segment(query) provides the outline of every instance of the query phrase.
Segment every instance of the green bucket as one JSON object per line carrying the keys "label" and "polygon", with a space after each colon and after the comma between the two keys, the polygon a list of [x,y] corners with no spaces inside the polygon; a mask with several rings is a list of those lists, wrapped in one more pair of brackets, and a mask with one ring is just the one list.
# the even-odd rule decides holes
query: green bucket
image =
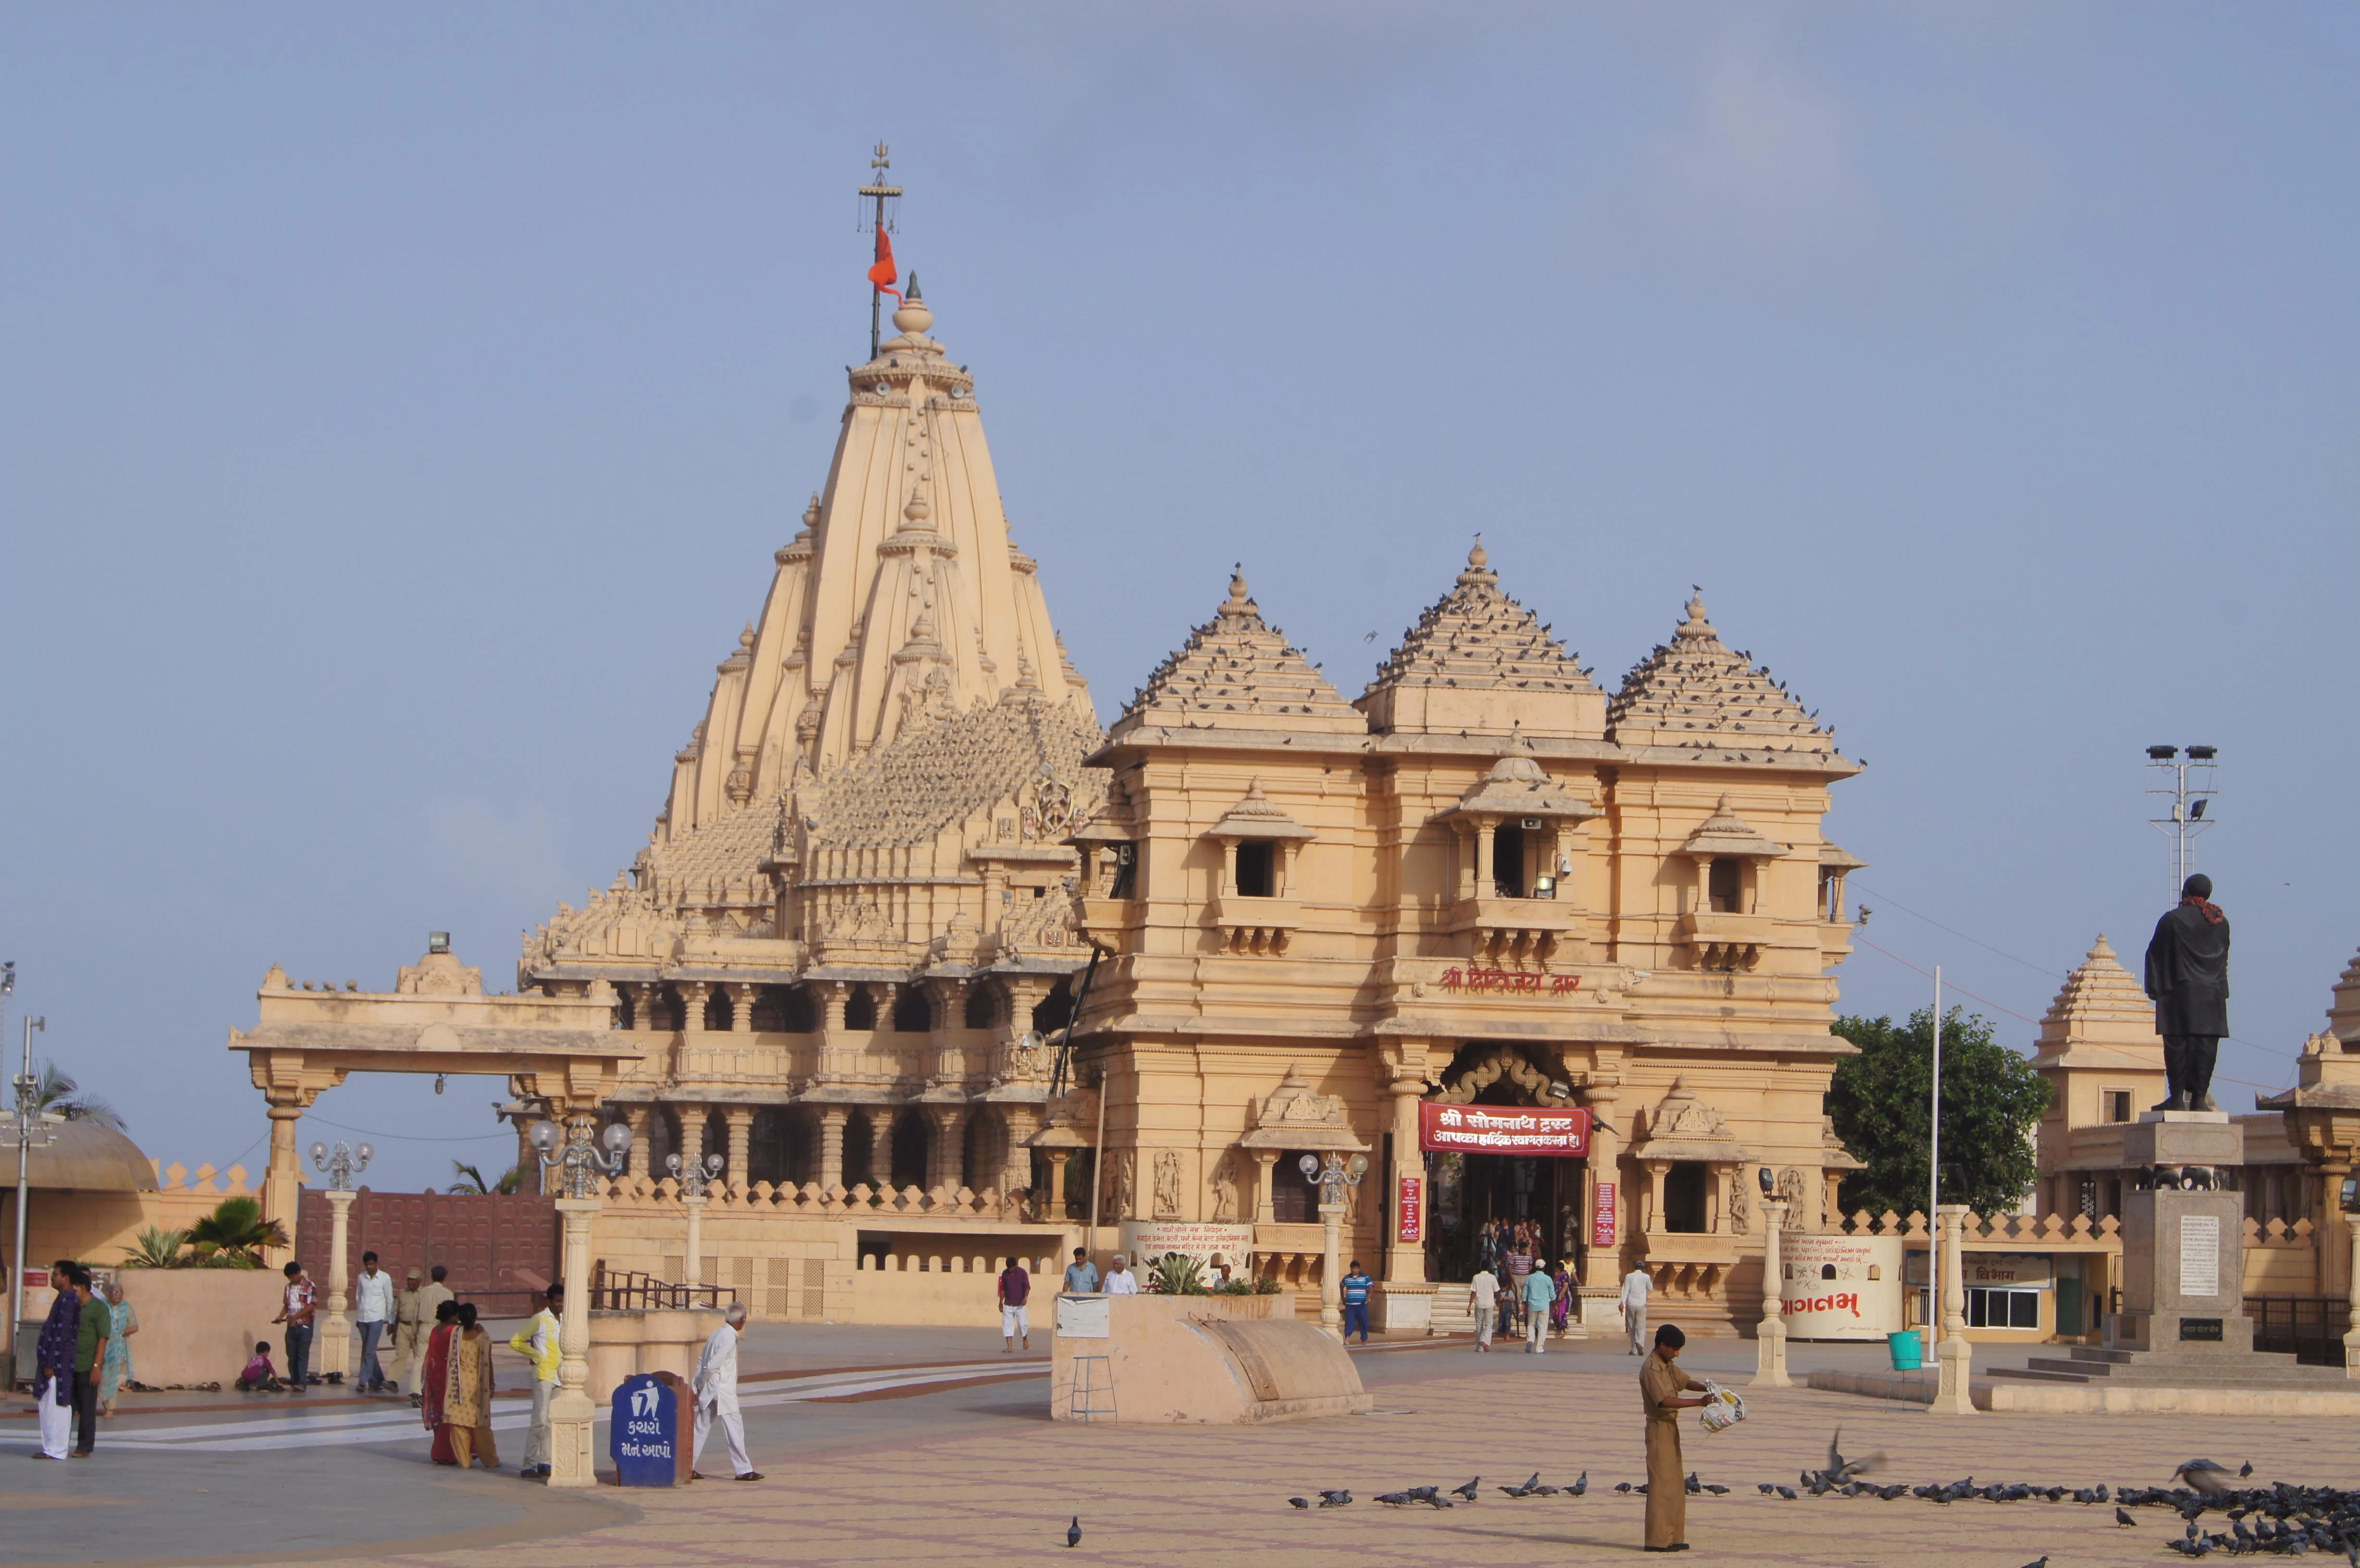
{"label": "green bucket", "polygon": [[1899,1371],[1918,1370],[1923,1367],[1921,1336],[1916,1329],[1890,1334],[1887,1337],[1893,1370]]}

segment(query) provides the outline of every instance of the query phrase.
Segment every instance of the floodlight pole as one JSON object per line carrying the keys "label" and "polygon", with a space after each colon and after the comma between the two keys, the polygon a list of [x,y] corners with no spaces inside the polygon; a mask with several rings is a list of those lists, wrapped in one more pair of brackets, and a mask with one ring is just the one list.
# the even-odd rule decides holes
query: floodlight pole
{"label": "floodlight pole", "polygon": [[2169,800],[2168,814],[2149,818],[2149,822],[2170,841],[2172,862],[2170,899],[2177,902],[2192,866],[2191,841],[2218,821],[2208,813],[2215,797],[2212,783],[2218,747],[2192,744],[2184,749],[2161,744],[2147,747],[2149,770],[2166,777],[2146,792]]}
{"label": "floodlight pole", "polygon": [[[27,1211],[29,1185],[29,1152],[36,1113],[33,1099],[35,1082],[30,1070],[32,1035],[37,1029],[45,1032],[45,1018],[27,1016],[22,1022],[23,1051],[21,1073],[16,1082],[16,1115],[18,1163],[15,1201],[13,1269],[8,1297],[6,1357],[12,1388],[16,1368],[14,1364],[18,1327],[23,1319],[26,1269],[25,1254],[27,1238]],[[0,986],[0,997],[14,990],[14,964],[10,964]]]}

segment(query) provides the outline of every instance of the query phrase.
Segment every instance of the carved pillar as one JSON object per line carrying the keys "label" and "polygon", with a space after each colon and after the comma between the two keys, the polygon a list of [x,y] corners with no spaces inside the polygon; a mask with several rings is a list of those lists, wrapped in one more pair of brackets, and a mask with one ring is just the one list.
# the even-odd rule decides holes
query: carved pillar
{"label": "carved pillar", "polygon": [[[2347,1280],[2360,1281],[2360,1214],[2343,1215],[2348,1233],[2345,1253]],[[2344,1339],[2347,1378],[2360,1378],[2360,1311],[2348,1312],[2350,1326]]]}
{"label": "carved pillar", "polygon": [[1066,1218],[1066,1167],[1071,1158],[1071,1150],[1052,1148],[1045,1152],[1050,1167],[1050,1188],[1048,1206],[1044,1218]]}
{"label": "carved pillar", "polygon": [[1479,822],[1476,840],[1476,880],[1475,898],[1490,898],[1495,894],[1495,844],[1496,823],[1487,819]]}
{"label": "carved pillar", "polygon": [[890,1105],[870,1106],[871,1158],[871,1186],[880,1191],[895,1188],[892,1162],[892,1146],[896,1110]]}
{"label": "carved pillar", "polygon": [[650,1175],[651,1151],[649,1132],[652,1107],[645,1105],[634,1105],[626,1108],[625,1116],[632,1134],[627,1173],[630,1178],[644,1179]]}
{"label": "carved pillar", "polygon": [[1670,1165],[1670,1161],[1651,1160],[1643,1162],[1649,1179],[1644,1211],[1640,1218],[1641,1240],[1644,1247],[1644,1234],[1660,1229],[1662,1224],[1665,1182]]}
{"label": "carved pillar", "polygon": [[[296,1239],[300,1173],[297,1147],[297,1124],[310,1100],[299,1096],[276,1100],[268,1106],[269,1124],[269,1152],[262,1192],[265,1218],[278,1219],[291,1243]],[[292,1247],[267,1249],[266,1259],[271,1267],[281,1267],[292,1255]]]}
{"label": "carved pillar", "polygon": [[658,983],[645,982],[626,982],[631,1003],[631,1029],[633,1032],[651,1032],[657,1028],[657,1016],[662,987]]}
{"label": "carved pillar", "polygon": [[[1629,1209],[1620,1175],[1619,1135],[1614,1110],[1622,1093],[1616,1085],[1598,1084],[1585,1088],[1582,1100],[1592,1112],[1591,1147],[1588,1160],[1582,1233],[1585,1247],[1582,1286],[1588,1290],[1619,1290],[1621,1249],[1623,1243],[1622,1216]],[[1613,1226],[1611,1245],[1594,1245],[1598,1215],[1601,1206],[1610,1209]],[[1611,1198],[1602,1196],[1601,1187],[1612,1188]]]}
{"label": "carved pillar", "polygon": [[732,1106],[725,1113],[727,1133],[727,1163],[725,1171],[727,1192],[742,1197],[748,1190],[748,1175],[750,1148],[750,1130],[755,1112],[750,1106]]}
{"label": "carved pillar", "polygon": [[816,985],[814,988],[821,1005],[820,1025],[823,1030],[833,1033],[844,1031],[846,1025],[846,1011],[851,987],[845,982],[832,981]]}
{"label": "carved pillar", "polygon": [[1258,1149],[1252,1151],[1257,1169],[1255,1208],[1255,1219],[1258,1224],[1274,1224],[1273,1177],[1278,1150]]}
{"label": "carved pillar", "polygon": [[[1391,1234],[1385,1237],[1386,1254],[1384,1279],[1387,1284],[1420,1283],[1426,1281],[1426,1228],[1430,1209],[1429,1194],[1426,1192],[1426,1166],[1420,1148],[1419,1105],[1425,1087],[1422,1073],[1404,1073],[1389,1083],[1393,1105]],[[1416,1240],[1403,1241],[1404,1221],[1410,1216],[1411,1200],[1406,1194],[1405,1182],[1415,1184]]]}
{"label": "carved pillar", "polygon": [[818,1183],[824,1192],[836,1190],[844,1185],[844,1141],[848,1112],[843,1105],[825,1105],[819,1108],[820,1150]]}
{"label": "carved pillar", "polygon": [[1936,1348],[1937,1391],[1929,1409],[1931,1413],[1974,1414],[1970,1389],[1971,1349],[1964,1336],[1964,1290],[1962,1274],[1961,1225],[1969,1211],[1965,1205],[1943,1204],[1937,1209],[1941,1255],[1941,1337]]}
{"label": "carved pillar", "polygon": [[1033,1181],[1029,1140],[1040,1127],[1042,1116],[1039,1107],[1022,1104],[1011,1104],[1000,1106],[1004,1130],[1000,1175],[997,1184],[1004,1200],[1012,1191],[1031,1189]]}
{"label": "carved pillar", "polygon": [[332,1214],[330,1259],[328,1263],[324,1311],[321,1315],[317,1354],[311,1370],[318,1376],[340,1382],[353,1370],[351,1343],[353,1328],[347,1288],[349,1211],[357,1192],[331,1187],[324,1193]]}
{"label": "carved pillar", "polygon": [[679,1154],[683,1174],[692,1168],[700,1165],[704,1158],[707,1107],[700,1104],[681,1104],[674,1106],[682,1127]]}
{"label": "carved pillar", "polygon": [[742,983],[728,983],[725,988],[729,1003],[731,1015],[730,1029],[736,1032],[751,1032],[753,1029],[753,1009],[759,988],[756,985]]}
{"label": "carved pillar", "polygon": [[682,1031],[703,1031],[706,1026],[705,1006],[714,987],[711,983],[700,981],[678,982],[675,987],[681,998]]}
{"label": "carved pillar", "polygon": [[1757,1332],[1757,1365],[1752,1385],[1759,1387],[1786,1388],[1791,1386],[1786,1357],[1786,1343],[1783,1314],[1782,1236],[1788,1204],[1784,1198],[1765,1198],[1762,1204],[1765,1245],[1763,1293],[1763,1315]]}
{"label": "carved pillar", "polygon": [[962,1185],[963,1141],[966,1116],[965,1106],[930,1106],[926,1114],[930,1128],[927,1189],[939,1187],[954,1190]]}
{"label": "carved pillar", "polygon": [[593,1223],[602,1204],[595,1196],[583,1199],[559,1198],[556,1203],[563,1225],[563,1275],[567,1307],[560,1321],[560,1385],[551,1398],[552,1472],[546,1484],[553,1488],[587,1489],[596,1486],[592,1444],[595,1409],[586,1390],[588,1374],[590,1276]]}

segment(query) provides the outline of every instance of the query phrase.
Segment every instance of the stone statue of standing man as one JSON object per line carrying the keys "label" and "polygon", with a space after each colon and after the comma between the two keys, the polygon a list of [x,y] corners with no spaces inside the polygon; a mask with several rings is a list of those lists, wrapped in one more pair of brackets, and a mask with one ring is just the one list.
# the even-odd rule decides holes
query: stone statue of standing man
{"label": "stone statue of standing man", "polygon": [[2218,1110],[2209,1093],[2220,1039],[2229,1033],[2226,1014],[2228,958],[2232,933],[2224,913],[2209,900],[2213,887],[2210,877],[2198,873],[2185,879],[2180,903],[2159,919],[2145,956],[2145,992],[2156,1004],[2156,1029],[2164,1040],[2168,1095],[2154,1110]]}

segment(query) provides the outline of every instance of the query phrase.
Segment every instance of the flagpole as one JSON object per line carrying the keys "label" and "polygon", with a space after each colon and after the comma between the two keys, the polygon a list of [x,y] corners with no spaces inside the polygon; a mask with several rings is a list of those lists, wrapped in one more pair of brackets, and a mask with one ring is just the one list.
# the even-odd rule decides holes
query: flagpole
{"label": "flagpole", "polygon": [[1941,967],[1935,966],[1932,1021],[1932,1065],[1930,1096],[1929,1202],[1927,1214],[1929,1260],[1929,1289],[1927,1313],[1929,1344],[1939,1338],[1938,1315],[1940,1309],[1939,1269],[1940,1247],[1937,1234],[1937,1215],[1939,1211],[1940,1074],[1941,1069]]}
{"label": "flagpole", "polygon": [[[884,183],[884,176],[873,172],[890,169],[890,147],[880,140],[872,157],[872,183],[860,189],[859,195],[874,201],[873,232],[878,237],[872,261],[883,259],[884,234],[888,224],[886,202],[903,194],[900,187]],[[872,305],[870,358],[873,362],[880,354],[881,344],[881,301],[883,288],[872,278]]]}

